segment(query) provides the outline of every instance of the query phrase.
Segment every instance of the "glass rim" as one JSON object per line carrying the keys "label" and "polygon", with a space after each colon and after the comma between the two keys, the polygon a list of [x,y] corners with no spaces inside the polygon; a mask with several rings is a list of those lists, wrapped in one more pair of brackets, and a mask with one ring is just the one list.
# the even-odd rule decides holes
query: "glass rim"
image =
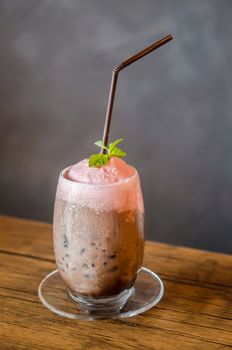
{"label": "glass rim", "polygon": [[134,178],[139,177],[138,174],[137,170],[132,166],[130,165],[134,172],[133,174],[116,182],[112,182],[103,184],[96,183],[98,184],[91,183],[81,182],[74,181],[69,179],[64,176],[64,173],[71,168],[72,165],[63,169],[60,173],[60,178],[62,178],[62,180],[68,183],[78,186],[82,186],[91,187],[91,186],[96,187],[108,187],[120,185],[127,183],[133,180]]}

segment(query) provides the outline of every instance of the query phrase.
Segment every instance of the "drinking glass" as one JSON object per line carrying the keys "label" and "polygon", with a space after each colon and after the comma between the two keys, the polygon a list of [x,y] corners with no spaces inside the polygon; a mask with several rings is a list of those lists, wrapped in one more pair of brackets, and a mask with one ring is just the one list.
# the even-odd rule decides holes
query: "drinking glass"
{"label": "drinking glass", "polygon": [[132,175],[118,182],[103,184],[80,183],[69,180],[66,176],[68,168],[62,171],[59,177],[54,210],[53,235],[55,257],[60,276],[68,288],[70,297],[78,303],[79,307],[88,312],[108,314],[119,312],[133,293],[133,284],[142,265],[144,250],[144,208],[139,176],[134,167]]}

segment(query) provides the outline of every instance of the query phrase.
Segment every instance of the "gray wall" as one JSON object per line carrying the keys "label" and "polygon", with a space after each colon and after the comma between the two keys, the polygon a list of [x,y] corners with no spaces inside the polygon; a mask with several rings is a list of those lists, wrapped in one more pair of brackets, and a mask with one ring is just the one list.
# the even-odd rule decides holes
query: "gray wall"
{"label": "gray wall", "polygon": [[124,148],[128,153],[127,160],[140,171],[145,202],[147,225],[147,237],[154,240],[231,253],[232,239],[232,129],[232,79],[231,75],[232,63],[232,2],[228,0],[101,0],[97,1],[81,0],[0,0],[0,65],[1,69],[0,90],[0,158],[1,163],[0,182],[0,212],[21,217],[51,221],[53,203],[58,174],[62,168],[83,158],[95,151],[94,142],[101,137],[112,70],[114,65],[167,33],[174,34],[174,41],[121,73],[112,123],[111,139],[125,137]]}

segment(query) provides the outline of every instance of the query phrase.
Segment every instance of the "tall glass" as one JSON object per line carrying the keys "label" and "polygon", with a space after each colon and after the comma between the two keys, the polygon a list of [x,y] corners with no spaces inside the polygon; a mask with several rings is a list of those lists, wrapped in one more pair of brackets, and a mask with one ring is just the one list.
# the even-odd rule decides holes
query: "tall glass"
{"label": "tall glass", "polygon": [[132,176],[115,183],[101,184],[92,184],[80,183],[69,180],[65,176],[68,169],[66,169],[60,174],[55,202],[53,231],[55,257],[59,272],[63,280],[68,287],[70,296],[79,303],[82,308],[88,311],[110,313],[121,309],[133,292],[133,285],[143,261],[144,247],[144,207],[138,172],[134,169]]}

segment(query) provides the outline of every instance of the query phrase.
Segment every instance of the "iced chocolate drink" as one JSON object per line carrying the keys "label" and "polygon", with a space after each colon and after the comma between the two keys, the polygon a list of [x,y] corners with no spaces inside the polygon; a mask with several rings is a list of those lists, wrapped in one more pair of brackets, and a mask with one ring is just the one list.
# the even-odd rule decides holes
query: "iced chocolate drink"
{"label": "iced chocolate drink", "polygon": [[60,176],[57,190],[54,217],[54,248],[57,265],[61,276],[73,295],[77,297],[82,296],[97,298],[109,298],[130,290],[135,280],[143,259],[144,243],[144,210],[139,178],[137,171],[132,167],[128,165],[120,158],[112,157],[106,166],[98,167],[88,167],[88,161],[84,160],[64,170]]}
{"label": "iced chocolate drink", "polygon": [[[134,168],[126,164],[121,158],[127,154],[117,146],[124,140],[121,138],[111,143],[108,142],[114,101],[119,72],[171,40],[172,36],[168,35],[135,54],[114,67],[112,73],[112,77],[107,108],[102,140],[94,143],[102,150],[97,154],[93,154],[88,158],[66,169],[60,174],[56,197],[54,213],[54,246],[55,256],[59,272],[56,270],[49,274],[41,283],[38,291],[40,299],[44,305],[53,311],[66,317],[84,319],[92,319],[121,313],[122,317],[132,316],[147,310],[161,299],[163,292],[163,288],[161,279],[151,271],[141,266],[143,258],[144,246],[144,208],[138,173]],[[149,289],[147,280],[148,276],[157,282],[160,289],[154,283]],[[146,287],[141,282],[141,273],[147,275],[144,279]],[[147,287],[155,299],[150,294],[143,293]],[[70,297],[67,303],[67,294],[66,285]],[[74,307],[71,299],[78,303]],[[138,271],[140,275],[136,281]],[[90,317],[85,315],[91,313]],[[71,310],[69,305],[71,300]]]}

